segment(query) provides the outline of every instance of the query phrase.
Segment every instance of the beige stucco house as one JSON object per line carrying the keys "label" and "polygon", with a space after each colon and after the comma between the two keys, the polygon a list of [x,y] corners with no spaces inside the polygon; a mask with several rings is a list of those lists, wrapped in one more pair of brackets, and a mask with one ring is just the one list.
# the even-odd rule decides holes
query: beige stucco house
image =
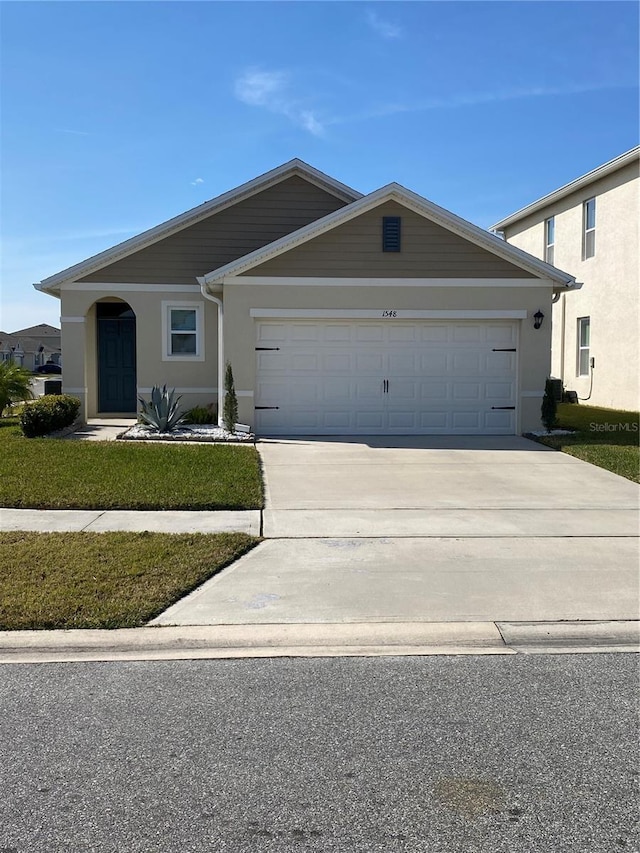
{"label": "beige stucco house", "polygon": [[636,147],[507,217],[493,226],[510,244],[572,272],[583,286],[561,294],[553,307],[552,370],[554,376],[561,379],[566,390],[575,391],[579,399],[594,405],[634,410],[640,409],[640,283],[639,279],[640,213],[640,147]]}
{"label": "beige stucco house", "polygon": [[539,323],[540,313],[550,319],[552,299],[575,285],[573,277],[394,183],[365,196],[296,159],[34,286],[61,299],[64,391],[81,397],[86,416],[136,412],[136,395],[148,395],[154,384],[166,384],[182,393],[185,407],[222,400],[224,363],[232,364],[239,401],[239,419],[263,435],[324,434],[511,434],[539,428],[543,384],[550,371],[550,322]]}

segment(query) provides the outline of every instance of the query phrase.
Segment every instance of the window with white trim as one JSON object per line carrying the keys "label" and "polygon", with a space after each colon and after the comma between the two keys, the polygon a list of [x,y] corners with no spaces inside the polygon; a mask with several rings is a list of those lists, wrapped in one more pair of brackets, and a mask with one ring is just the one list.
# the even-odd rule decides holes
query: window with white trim
{"label": "window with white trim", "polygon": [[591,198],[583,203],[583,261],[595,255],[595,239],[596,217],[596,198]]}
{"label": "window with white trim", "polygon": [[554,264],[555,229],[555,217],[551,217],[545,220],[545,248],[544,259],[548,264]]}
{"label": "window with white trim", "polygon": [[590,317],[578,318],[577,341],[577,376],[588,376],[590,364]]}
{"label": "window with white trim", "polygon": [[163,360],[192,360],[200,361],[204,360],[203,312],[204,306],[202,302],[162,302],[163,348]]}

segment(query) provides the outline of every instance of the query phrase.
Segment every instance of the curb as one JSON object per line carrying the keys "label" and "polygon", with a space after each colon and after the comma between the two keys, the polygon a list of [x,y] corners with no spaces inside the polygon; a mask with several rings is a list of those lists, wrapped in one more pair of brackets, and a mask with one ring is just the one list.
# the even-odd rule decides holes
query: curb
{"label": "curb", "polygon": [[496,655],[613,652],[639,652],[640,621],[619,621],[615,622],[579,622],[529,623],[507,622],[408,623],[275,624],[149,627],[111,630],[9,631],[0,632],[0,663],[49,663],[58,662],[222,659],[276,657],[398,656],[445,655]]}

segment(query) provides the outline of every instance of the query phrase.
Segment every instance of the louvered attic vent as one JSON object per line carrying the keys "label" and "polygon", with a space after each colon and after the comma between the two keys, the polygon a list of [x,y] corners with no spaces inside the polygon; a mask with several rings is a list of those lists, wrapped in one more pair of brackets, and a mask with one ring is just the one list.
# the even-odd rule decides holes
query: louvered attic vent
{"label": "louvered attic vent", "polygon": [[382,218],[382,248],[383,252],[401,252],[401,217],[397,216],[388,216]]}

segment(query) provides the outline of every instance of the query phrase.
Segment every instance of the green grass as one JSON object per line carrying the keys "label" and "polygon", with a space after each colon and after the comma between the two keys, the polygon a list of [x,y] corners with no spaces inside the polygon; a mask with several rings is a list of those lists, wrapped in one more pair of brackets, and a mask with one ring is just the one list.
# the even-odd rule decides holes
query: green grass
{"label": "green grass", "polygon": [[636,482],[640,482],[640,454],[639,443],[640,433],[639,414],[634,412],[571,404],[559,404],[558,409],[558,428],[579,430],[575,435],[566,436],[541,437],[539,440],[546,445],[562,451]]}
{"label": "green grass", "polygon": [[214,444],[203,445],[139,444],[132,442],[95,442],[58,439],[28,439],[22,436],[16,418],[2,418],[0,422],[0,507],[45,509],[222,510],[260,509],[264,503],[259,457],[254,447]]}
{"label": "green grass", "polygon": [[128,628],[141,626],[255,545],[259,541],[242,533],[200,534],[127,533],[38,533],[12,532],[0,534],[0,630],[103,628]]}

